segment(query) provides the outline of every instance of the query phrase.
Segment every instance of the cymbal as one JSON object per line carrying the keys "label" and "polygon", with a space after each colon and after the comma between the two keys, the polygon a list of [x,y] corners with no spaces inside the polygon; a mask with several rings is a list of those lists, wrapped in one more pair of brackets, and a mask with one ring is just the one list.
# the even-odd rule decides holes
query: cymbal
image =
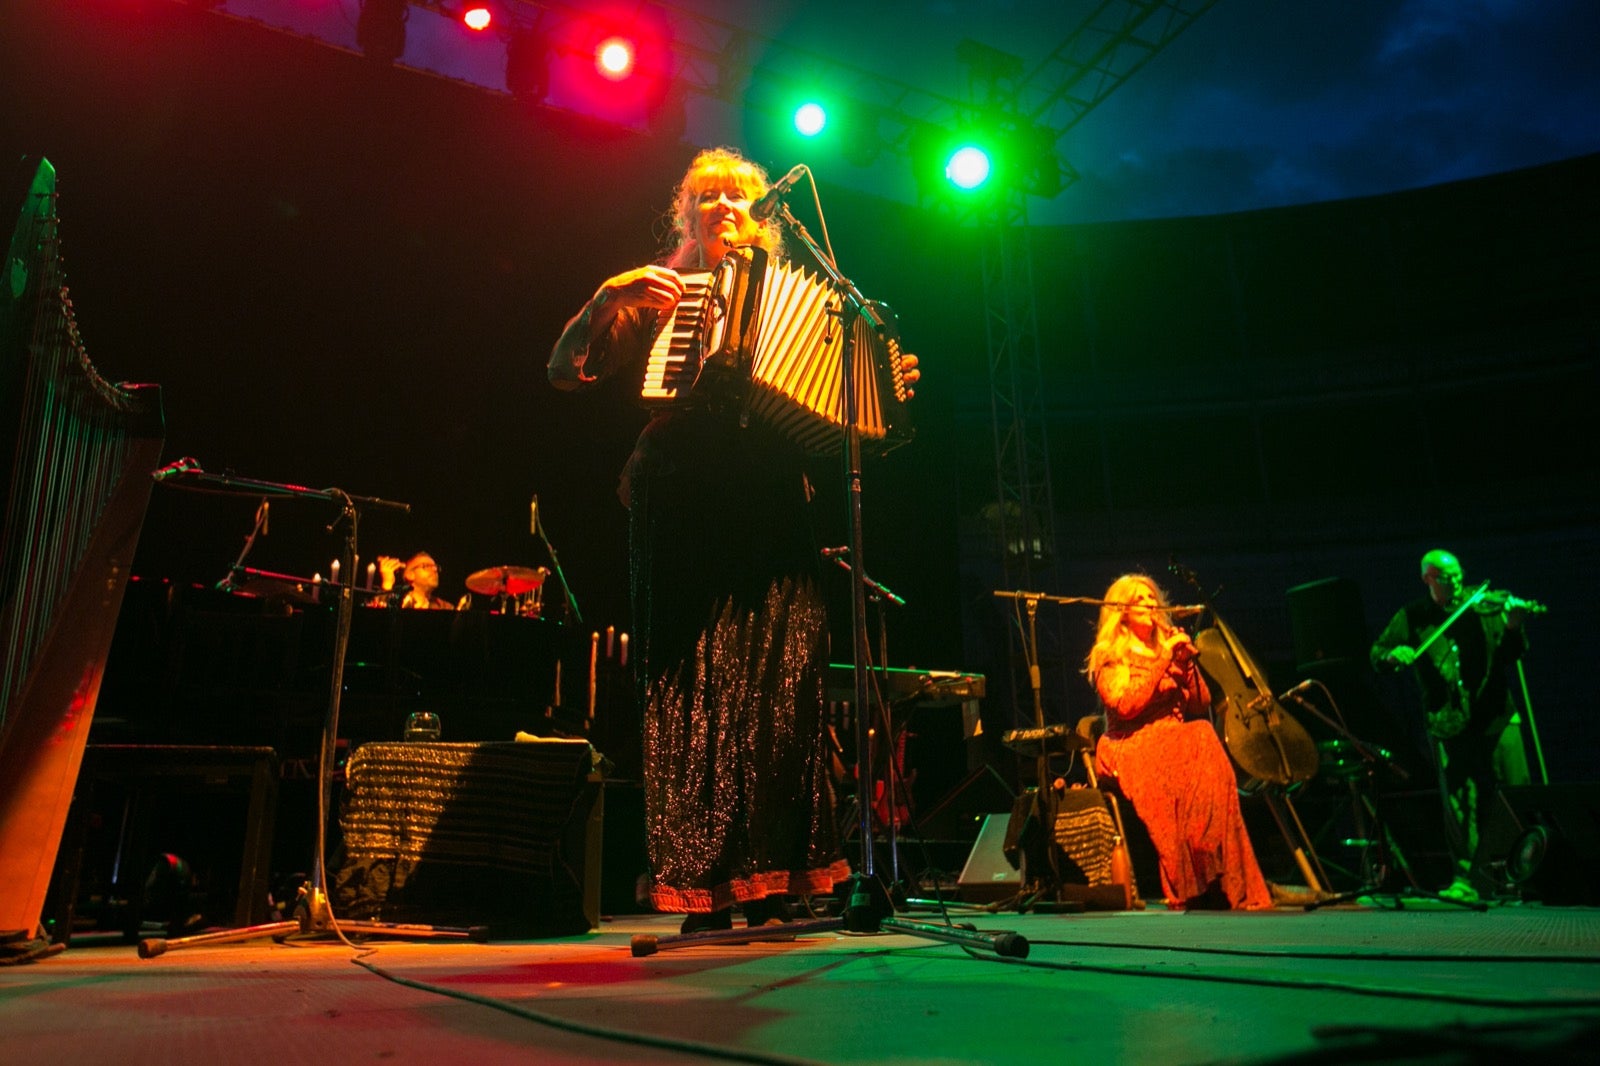
{"label": "cymbal", "polygon": [[517,595],[532,591],[541,585],[548,571],[544,567],[537,568],[502,566],[480,570],[469,575],[464,582],[467,589],[475,593],[488,596]]}

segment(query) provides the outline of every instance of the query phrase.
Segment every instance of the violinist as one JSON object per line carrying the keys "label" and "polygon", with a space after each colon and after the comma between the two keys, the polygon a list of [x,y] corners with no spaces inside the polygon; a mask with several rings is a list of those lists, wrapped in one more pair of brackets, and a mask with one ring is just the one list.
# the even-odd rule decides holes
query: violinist
{"label": "violinist", "polygon": [[1206,681],[1197,666],[1197,649],[1186,632],[1174,624],[1164,592],[1143,573],[1118,577],[1105,592],[1086,672],[1105,709],[1107,726],[1095,749],[1101,775],[1114,777],[1147,829],[1157,852],[1163,893],[1168,906],[1175,909],[1267,909],[1274,905],[1273,893],[1263,877],[1243,822],[1234,769],[1209,719],[1210,697]]}
{"label": "violinist", "polygon": [[1508,674],[1527,646],[1524,621],[1541,606],[1482,587],[1467,590],[1460,561],[1448,551],[1435,548],[1421,557],[1421,577],[1428,594],[1399,609],[1371,646],[1370,658],[1375,670],[1413,670],[1420,692],[1445,806],[1447,841],[1455,866],[1453,880],[1440,894],[1467,903],[1479,898],[1471,876],[1479,835],[1480,812],[1488,810],[1498,787],[1528,784],[1529,774]]}

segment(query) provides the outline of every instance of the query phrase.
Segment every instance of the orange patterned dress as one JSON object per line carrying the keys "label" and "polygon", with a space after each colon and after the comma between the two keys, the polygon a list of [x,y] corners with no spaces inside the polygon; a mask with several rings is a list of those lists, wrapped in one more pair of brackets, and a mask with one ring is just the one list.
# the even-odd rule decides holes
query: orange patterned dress
{"label": "orange patterned dress", "polygon": [[1107,730],[1097,744],[1096,757],[1102,776],[1114,776],[1149,833],[1158,855],[1163,891],[1168,907],[1266,909],[1273,903],[1247,834],[1239,803],[1234,769],[1207,717],[1210,691],[1192,660],[1181,664],[1164,652],[1148,652],[1131,644],[1125,654],[1102,665],[1093,680],[1107,712]]}

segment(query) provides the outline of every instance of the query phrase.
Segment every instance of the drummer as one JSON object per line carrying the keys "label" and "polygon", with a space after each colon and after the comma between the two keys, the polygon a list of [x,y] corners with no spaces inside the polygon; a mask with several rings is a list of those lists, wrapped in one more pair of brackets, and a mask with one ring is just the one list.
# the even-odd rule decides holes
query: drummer
{"label": "drummer", "polygon": [[373,601],[382,605],[392,604],[398,572],[408,587],[395,605],[407,609],[435,609],[454,610],[456,605],[436,595],[439,584],[439,566],[428,552],[419,552],[403,563],[398,558],[380,555],[377,560],[382,594]]}

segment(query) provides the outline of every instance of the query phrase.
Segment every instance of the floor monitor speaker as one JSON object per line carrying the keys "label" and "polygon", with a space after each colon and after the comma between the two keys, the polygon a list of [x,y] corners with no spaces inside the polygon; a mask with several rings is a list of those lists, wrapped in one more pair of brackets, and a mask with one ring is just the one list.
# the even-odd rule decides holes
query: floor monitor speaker
{"label": "floor monitor speaker", "polygon": [[1493,888],[1508,883],[1525,898],[1538,900],[1547,905],[1600,905],[1600,782],[1502,788],[1502,797],[1490,797],[1482,814],[1479,847],[1475,869]]}
{"label": "floor monitor speaker", "polygon": [[971,852],[958,878],[957,886],[962,902],[994,902],[1012,897],[1020,891],[1024,875],[1023,870],[1013,866],[1006,857],[1006,845],[1011,813],[983,815],[979,832]]}

